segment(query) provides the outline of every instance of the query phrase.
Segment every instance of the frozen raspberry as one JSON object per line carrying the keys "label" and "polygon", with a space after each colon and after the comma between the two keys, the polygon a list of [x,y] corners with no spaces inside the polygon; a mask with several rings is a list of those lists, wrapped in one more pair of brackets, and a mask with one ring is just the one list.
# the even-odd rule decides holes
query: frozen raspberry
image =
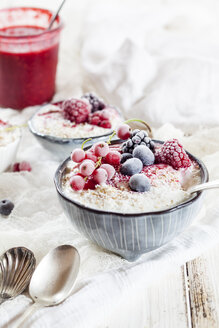
{"label": "frozen raspberry", "polygon": [[93,172],[95,169],[95,165],[93,161],[89,160],[84,160],[80,165],[79,169],[80,173],[84,176],[90,176]]}
{"label": "frozen raspberry", "polygon": [[129,138],[130,138],[131,134],[131,129],[129,125],[125,124],[120,124],[122,125],[119,125],[116,131],[118,138],[123,139],[121,140],[125,140]]}
{"label": "frozen raspberry", "polygon": [[94,146],[94,152],[96,156],[101,157],[105,157],[109,152],[109,145],[105,142],[98,142],[100,143],[96,143]]}
{"label": "frozen raspberry", "polygon": [[32,169],[32,168],[29,162],[25,161],[23,161],[19,163],[18,162],[14,164],[12,168],[13,172],[28,171],[30,172]]}
{"label": "frozen raspberry", "polygon": [[105,160],[108,164],[115,165],[119,165],[120,163],[121,154],[117,151],[111,151],[106,155]]}
{"label": "frozen raspberry", "polygon": [[77,162],[75,163],[79,163],[82,162],[85,158],[85,153],[82,149],[78,148],[74,150],[73,150],[71,154],[71,157],[72,161]]}
{"label": "frozen raspberry", "polygon": [[92,107],[91,111],[94,112],[101,110],[102,110],[106,107],[102,99],[98,98],[94,93],[87,93],[82,96],[82,100],[83,98],[87,100],[88,100]]}
{"label": "frozen raspberry", "polygon": [[113,178],[111,177],[113,177],[115,173],[115,169],[112,165],[108,164],[103,164],[99,167],[106,170],[108,177],[109,180]]}
{"label": "frozen raspberry", "polygon": [[83,190],[85,185],[85,181],[83,177],[79,175],[75,175],[71,177],[70,180],[70,184],[73,190],[74,189],[76,191]]}
{"label": "frozen raspberry", "polygon": [[89,115],[91,110],[91,106],[88,101],[74,98],[73,98],[63,102],[62,107],[63,112],[64,114],[64,118],[69,120],[78,124],[83,123],[88,121]]}
{"label": "frozen raspberry", "polygon": [[165,142],[160,149],[156,152],[155,156],[157,164],[158,163],[162,163],[170,165],[175,169],[184,168],[191,166],[191,161],[189,157],[186,153],[182,146],[178,141],[177,139],[173,139]]}
{"label": "frozen raspberry", "polygon": [[105,169],[101,168],[98,168],[98,169],[94,171],[93,176],[94,181],[99,184],[101,184],[105,183],[108,177],[108,175]]}
{"label": "frozen raspberry", "polygon": [[101,111],[97,111],[91,114],[90,113],[89,119],[89,123],[93,125],[96,125],[101,127],[110,129],[112,127],[110,121],[110,115],[109,110],[105,109]]}

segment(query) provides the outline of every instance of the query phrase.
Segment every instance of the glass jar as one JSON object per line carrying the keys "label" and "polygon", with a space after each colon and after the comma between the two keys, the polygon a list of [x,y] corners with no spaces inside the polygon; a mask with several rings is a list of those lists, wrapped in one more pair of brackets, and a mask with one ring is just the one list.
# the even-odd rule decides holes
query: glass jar
{"label": "glass jar", "polygon": [[58,58],[59,41],[62,28],[62,23],[58,16],[51,30],[46,31],[52,15],[51,11],[39,8],[19,8],[0,9],[0,107],[8,107],[16,109],[22,109],[28,106],[38,105],[51,100],[55,91],[55,81]]}

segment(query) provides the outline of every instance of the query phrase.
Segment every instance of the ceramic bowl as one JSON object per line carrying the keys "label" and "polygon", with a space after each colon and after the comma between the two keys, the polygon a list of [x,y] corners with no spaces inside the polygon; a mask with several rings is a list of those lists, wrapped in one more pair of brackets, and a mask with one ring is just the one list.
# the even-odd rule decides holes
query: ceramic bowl
{"label": "ceramic bowl", "polygon": [[[169,209],[153,212],[135,213],[127,214],[111,212],[89,208],[65,196],[62,187],[62,178],[65,173],[66,166],[70,158],[67,158],[57,169],[54,180],[59,199],[65,213],[75,227],[88,238],[104,248],[120,255],[129,261],[134,261],[139,258],[142,254],[152,251],[167,243],[177,236],[189,226],[200,210],[202,206],[202,201],[203,192],[198,192],[190,199]],[[208,182],[208,172],[204,164],[194,156],[187,152],[191,159],[195,160],[199,164],[201,175],[201,183]],[[154,142],[162,143],[161,141],[154,140]]]}
{"label": "ceramic bowl", "polygon": [[21,135],[19,135],[14,141],[5,146],[0,146],[0,173],[3,172],[8,169],[13,162],[14,162],[18,148],[20,143]]}
{"label": "ceramic bowl", "polygon": [[[53,157],[59,161],[63,161],[65,158],[69,156],[72,151],[76,148],[80,148],[82,144],[85,140],[89,138],[89,135],[84,138],[61,138],[41,133],[36,130],[34,126],[34,121],[33,123],[34,118],[37,114],[40,109],[31,117],[31,118],[28,122],[28,126],[30,131],[36,138],[41,145],[53,155]],[[87,146],[94,144],[94,143],[108,140],[109,136],[112,134],[113,130],[111,130],[107,133],[99,136],[96,136],[92,137],[92,140],[87,142],[86,145]],[[118,109],[119,116],[120,115],[121,116],[121,120],[123,119],[121,114]],[[54,103],[54,105],[60,104],[62,102],[57,102],[59,103]]]}

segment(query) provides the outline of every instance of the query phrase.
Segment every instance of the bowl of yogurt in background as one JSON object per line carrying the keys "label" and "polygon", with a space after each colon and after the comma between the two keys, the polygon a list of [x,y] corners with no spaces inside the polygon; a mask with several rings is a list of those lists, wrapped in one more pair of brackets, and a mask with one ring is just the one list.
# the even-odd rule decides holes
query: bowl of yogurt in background
{"label": "bowl of yogurt in background", "polygon": [[19,128],[13,128],[13,126],[6,122],[0,119],[0,173],[4,171],[9,168],[9,167],[13,162],[16,156],[16,155],[19,145],[21,137],[21,132]]}
{"label": "bowl of yogurt in background", "polygon": [[[94,110],[92,106],[91,111],[89,115],[101,115],[106,112],[109,114],[107,119],[110,123],[110,127],[102,127],[98,125],[90,124],[87,120],[80,123],[76,123],[64,117],[62,108],[64,101],[49,104],[41,107],[33,116],[29,121],[28,124],[30,132],[34,135],[41,145],[51,153],[57,160],[61,161],[68,157],[73,149],[80,147],[85,140],[92,137],[92,140],[88,141],[86,145],[90,145],[99,141],[107,140],[108,138],[119,123],[123,121],[123,118],[119,110],[111,106],[107,105],[102,106],[100,110]],[[71,98],[80,101],[85,101],[87,99]]]}
{"label": "bowl of yogurt in background", "polygon": [[[111,185],[100,187],[106,190],[85,191],[75,194],[70,188],[68,182],[68,176],[72,169],[72,163],[69,157],[58,168],[55,175],[55,184],[60,202],[66,215],[75,227],[88,238],[104,248],[120,255],[129,261],[134,261],[139,258],[142,254],[155,250],[170,241],[188,227],[201,209],[203,192],[198,192],[190,196],[186,191],[182,190],[181,186],[189,183],[190,186],[196,184],[203,183],[208,181],[208,172],[204,164],[190,153],[186,152],[193,163],[193,168],[188,171],[180,170],[174,173],[168,166],[161,167],[161,174],[159,173],[157,177],[157,187],[152,189],[149,193],[131,193],[134,195],[129,197],[126,189],[123,198],[121,189],[117,194]],[[167,185],[159,183],[159,174],[164,177]],[[164,142],[154,140],[155,144],[158,146]],[[105,202],[98,196],[102,193]],[[119,142],[112,141],[113,146]]]}

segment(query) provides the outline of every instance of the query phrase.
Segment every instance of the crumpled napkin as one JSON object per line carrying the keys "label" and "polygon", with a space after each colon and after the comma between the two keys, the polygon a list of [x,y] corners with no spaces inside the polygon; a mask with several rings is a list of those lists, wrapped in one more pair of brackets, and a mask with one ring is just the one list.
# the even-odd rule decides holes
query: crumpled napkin
{"label": "crumpled napkin", "polygon": [[218,105],[219,101],[219,34],[215,33],[219,26],[216,16],[217,11],[214,6],[206,8],[204,3],[176,4],[154,5],[150,4],[128,6],[112,3],[108,4],[104,3],[89,9],[88,15],[83,33],[81,52],[82,65],[86,79],[85,84],[90,84],[103,96],[110,102],[116,104],[121,108],[127,117],[141,117],[154,126],[158,126],[167,122],[192,130],[193,126],[204,125],[217,125],[219,121]]}

